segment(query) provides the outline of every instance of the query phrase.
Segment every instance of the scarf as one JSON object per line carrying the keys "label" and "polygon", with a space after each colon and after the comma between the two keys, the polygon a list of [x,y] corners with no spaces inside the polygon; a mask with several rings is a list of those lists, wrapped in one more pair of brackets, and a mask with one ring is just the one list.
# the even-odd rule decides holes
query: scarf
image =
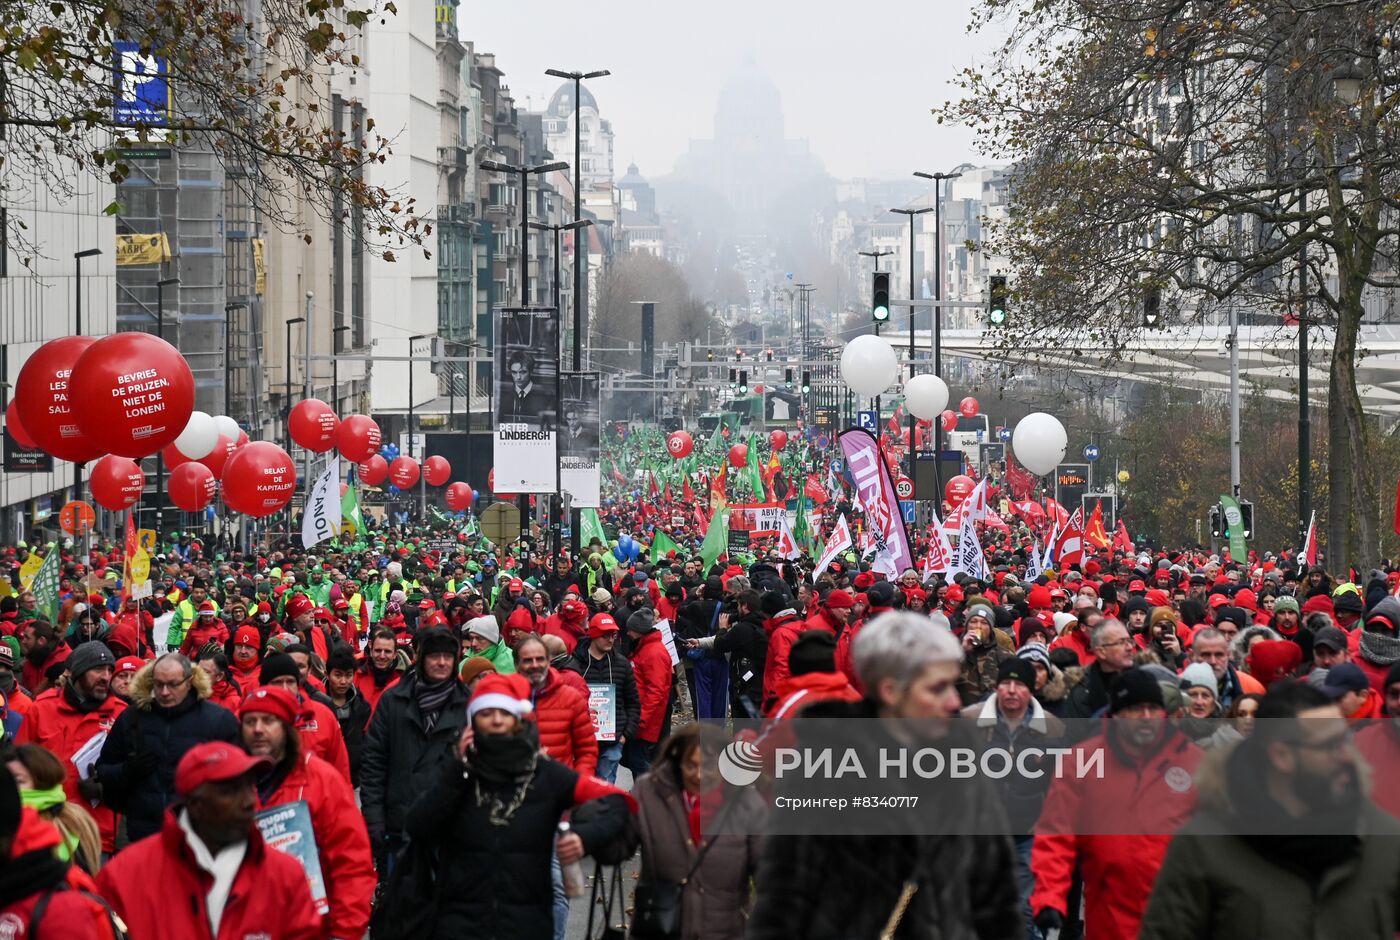
{"label": "scarf", "polygon": [[104,702],[93,699],[89,699],[82,696],[73,684],[69,683],[64,685],[62,693],[66,701],[81,714],[89,714],[101,708]]}
{"label": "scarf", "polygon": [[8,860],[0,869],[0,908],[6,908],[28,897],[44,893],[64,883],[69,866],[67,862],[60,860],[51,848],[43,848],[20,854]]}
{"label": "scarf", "polygon": [[1363,632],[1359,639],[1359,650],[1366,660],[1377,665],[1388,666],[1400,661],[1400,638],[1392,637],[1382,633],[1370,632]]}
{"label": "scarf", "polygon": [[520,733],[477,736],[467,756],[467,775],[472,780],[477,805],[487,807],[490,824],[497,826],[508,825],[515,812],[523,803],[535,774],[539,759],[539,744],[537,728],[531,723],[525,723]]}
{"label": "scarf", "polygon": [[444,706],[456,687],[456,680],[451,677],[436,683],[429,683],[420,676],[415,683],[414,694],[418,704],[424,730],[427,734],[431,732],[440,716]]}
{"label": "scarf", "polygon": [[43,812],[63,805],[66,801],[66,795],[61,784],[45,789],[20,789],[21,804],[32,808],[37,812]]}

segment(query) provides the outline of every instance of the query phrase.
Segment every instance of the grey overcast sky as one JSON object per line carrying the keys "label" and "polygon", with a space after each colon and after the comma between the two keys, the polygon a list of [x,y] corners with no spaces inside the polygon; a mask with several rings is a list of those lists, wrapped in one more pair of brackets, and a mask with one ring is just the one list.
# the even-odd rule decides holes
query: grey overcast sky
{"label": "grey overcast sky", "polygon": [[481,52],[493,52],[518,103],[541,109],[559,82],[543,74],[545,68],[592,70],[606,68],[614,74],[588,83],[614,130],[617,176],[634,160],[645,176],[664,176],[691,139],[711,137],[717,95],[728,73],[748,57],[769,75],[781,93],[788,138],[806,138],[829,172],[837,178],[906,176],[915,169],[940,170],[964,161],[988,162],[996,156],[978,152],[971,132],[938,125],[928,110],[953,94],[951,80],[959,69],[984,57],[995,43],[992,37],[965,33],[973,0],[892,0],[858,3],[841,0],[715,0],[699,4],[670,0],[599,0],[593,3],[533,0],[527,3],[466,1],[459,9],[459,32]]}

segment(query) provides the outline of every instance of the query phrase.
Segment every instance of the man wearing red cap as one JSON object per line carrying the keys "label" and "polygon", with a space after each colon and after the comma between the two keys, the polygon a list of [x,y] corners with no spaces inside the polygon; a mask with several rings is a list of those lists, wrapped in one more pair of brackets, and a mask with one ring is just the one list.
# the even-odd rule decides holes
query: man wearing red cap
{"label": "man wearing red cap", "polygon": [[128,847],[101,870],[97,888],[125,923],[131,936],[149,940],[204,940],[256,937],[268,940],[324,940],[323,921],[314,908],[305,872],[296,858],[265,845],[254,821],[258,798],[254,775],[269,768],[269,758],[249,755],[235,744],[211,741],[188,750],[175,770],[175,788],[181,802],[167,811],[162,831]]}
{"label": "man wearing red cap", "polygon": [[567,648],[574,650],[587,631],[587,622],[588,608],[580,599],[566,599],[560,604],[557,612],[545,619],[542,633],[556,635],[565,642]]}
{"label": "man wearing red cap", "polygon": [[599,737],[600,726],[595,719],[595,737],[598,749],[597,776],[609,782],[614,781],[626,741],[635,736],[640,725],[641,709],[633,665],[616,646],[620,631],[613,617],[606,613],[598,613],[590,620],[586,643],[580,644],[574,654],[574,665],[591,689],[596,690],[609,701],[613,702],[613,732]]}
{"label": "man wearing red cap", "polygon": [[332,766],[310,752],[303,752],[297,726],[301,705],[285,689],[264,686],[251,691],[245,697],[239,711],[242,744],[251,755],[268,758],[272,763],[257,778],[260,810],[302,802],[307,805],[326,890],[325,937],[341,940],[359,940],[367,931],[376,880],[368,835],[348,780]]}
{"label": "man wearing red cap", "polygon": [[230,665],[230,674],[241,689],[250,689],[259,685],[258,676],[260,668],[260,651],[263,639],[257,627],[251,624],[245,624],[235,629],[232,640],[232,655]]}

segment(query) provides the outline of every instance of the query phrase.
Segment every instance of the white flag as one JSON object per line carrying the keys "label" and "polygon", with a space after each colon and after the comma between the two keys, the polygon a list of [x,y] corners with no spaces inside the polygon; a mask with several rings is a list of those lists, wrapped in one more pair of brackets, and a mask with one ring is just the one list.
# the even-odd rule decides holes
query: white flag
{"label": "white flag", "polygon": [[841,515],[823,553],[812,573],[813,581],[817,579],[841,553],[849,549],[852,545],[850,530],[845,516]]}
{"label": "white flag", "polygon": [[788,521],[785,512],[776,521],[776,527],[778,531],[778,542],[777,547],[781,556],[787,560],[791,560],[800,557],[802,553],[796,543],[795,538]]}
{"label": "white flag", "polygon": [[310,548],[324,540],[335,536],[340,529],[341,515],[339,456],[332,455],[323,471],[312,481],[308,481],[308,489],[303,516],[302,538],[304,547]]}
{"label": "white flag", "polygon": [[1030,556],[1025,573],[1025,579],[1029,581],[1033,580],[1039,576],[1043,570],[1042,555],[1039,542],[1035,541],[1030,552]]}
{"label": "white flag", "polygon": [[980,580],[985,577],[985,557],[970,513],[963,516],[958,547],[954,553],[952,572],[961,572]]}
{"label": "white flag", "polygon": [[937,511],[933,509],[933,524],[930,528],[930,535],[928,549],[924,559],[923,574],[925,579],[934,574],[943,574],[952,565],[953,551],[949,542],[944,525],[938,518]]}

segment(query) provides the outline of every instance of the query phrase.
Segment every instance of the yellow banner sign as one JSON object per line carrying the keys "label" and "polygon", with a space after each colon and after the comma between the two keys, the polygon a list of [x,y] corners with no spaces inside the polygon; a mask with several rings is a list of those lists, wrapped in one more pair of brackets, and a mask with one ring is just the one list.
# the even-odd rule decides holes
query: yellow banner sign
{"label": "yellow banner sign", "polygon": [[154,554],[156,545],[156,534],[155,530],[147,529],[137,529],[137,544],[149,554]]}
{"label": "yellow banner sign", "polygon": [[120,234],[116,236],[116,265],[156,264],[170,260],[171,256],[168,238],[164,233],[144,233],[140,234]]}
{"label": "yellow banner sign", "polygon": [[20,579],[23,589],[27,591],[31,590],[34,579],[43,563],[43,558],[37,554],[31,553],[20,569]]}
{"label": "yellow banner sign", "polygon": [[143,548],[138,548],[131,560],[130,565],[131,581],[133,585],[141,585],[149,580],[150,568],[150,557]]}
{"label": "yellow banner sign", "polygon": [[260,296],[265,293],[266,279],[265,240],[261,238],[251,238],[255,276],[255,294]]}

